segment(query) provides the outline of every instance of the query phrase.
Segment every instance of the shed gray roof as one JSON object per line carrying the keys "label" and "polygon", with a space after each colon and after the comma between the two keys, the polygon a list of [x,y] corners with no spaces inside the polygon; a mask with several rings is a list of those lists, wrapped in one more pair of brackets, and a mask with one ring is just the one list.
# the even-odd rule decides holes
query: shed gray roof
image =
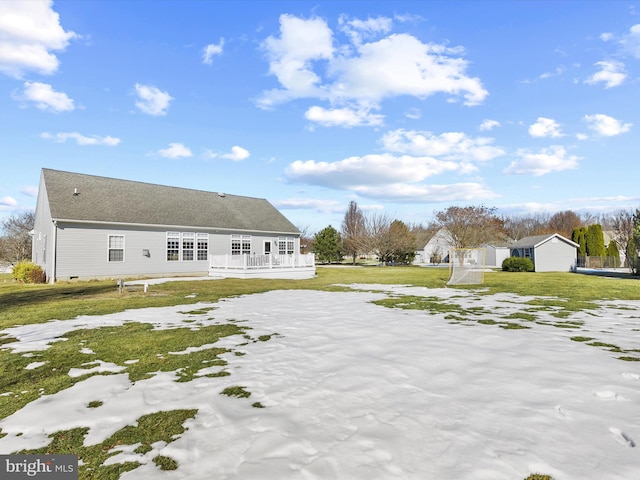
{"label": "shed gray roof", "polygon": [[553,237],[556,237],[569,244],[578,247],[579,245],[557,233],[552,234],[547,234],[525,237],[521,239],[510,245],[510,248],[527,248],[534,247],[540,244]]}
{"label": "shed gray roof", "polygon": [[53,220],[65,220],[85,222],[92,222],[210,228],[263,232],[299,234],[299,230],[271,204],[264,199],[218,193],[174,187],[47,169],[42,169],[42,178],[47,194]]}

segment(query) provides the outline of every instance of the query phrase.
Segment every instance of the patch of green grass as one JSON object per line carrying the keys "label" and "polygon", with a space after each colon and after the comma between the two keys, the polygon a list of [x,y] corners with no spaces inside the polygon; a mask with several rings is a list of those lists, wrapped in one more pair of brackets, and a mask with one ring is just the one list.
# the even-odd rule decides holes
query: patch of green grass
{"label": "patch of green grass", "polygon": [[612,352],[621,353],[624,351],[619,347],[615,345],[607,343],[596,341],[588,343],[587,344],[587,345],[604,348]]}
{"label": "patch of green grass", "polygon": [[524,480],[553,480],[553,477],[549,476],[551,475],[547,475],[535,473],[530,475]]}
{"label": "patch of green grass", "polygon": [[173,459],[169,457],[159,455],[153,458],[154,464],[160,468],[160,470],[168,471],[169,470],[178,470],[178,463]]}
{"label": "patch of green grass", "polygon": [[593,340],[593,337],[577,336],[575,336],[570,338],[572,341],[581,342],[587,342]]}
{"label": "patch of green grass", "polygon": [[[0,393],[14,392],[7,396],[0,396],[0,419],[8,416],[42,395],[53,394],[87,378],[87,376],[69,377],[70,369],[99,360],[121,366],[132,382],[148,378],[156,372],[177,372],[177,381],[184,382],[193,380],[200,369],[211,366],[223,366],[227,363],[218,356],[229,351],[221,348],[210,348],[177,355],[170,352],[182,352],[188,348],[213,344],[220,338],[245,332],[246,328],[231,324],[208,326],[197,329],[183,328],[156,330],[149,324],[130,322],[118,327],[105,327],[94,329],[83,329],[70,332],[64,336],[68,341],[53,342],[48,350],[35,352],[29,357],[6,350],[0,350]],[[46,361],[45,365],[26,371],[26,365],[36,361]],[[82,347],[92,350],[92,354],[79,353]],[[226,376],[229,372],[221,372],[210,376]],[[133,359],[140,359],[135,363],[124,363]],[[87,372],[87,375],[105,374]]]}
{"label": "patch of green grass", "polygon": [[620,356],[622,357],[617,357],[619,360],[633,362],[640,362],[640,357],[626,356]]}
{"label": "patch of green grass", "polygon": [[229,396],[232,396],[240,398],[247,398],[251,396],[251,392],[246,391],[244,386],[232,386],[224,389],[221,394]]}
{"label": "patch of green grass", "polygon": [[427,311],[431,314],[448,313],[463,315],[477,315],[491,313],[482,307],[478,307],[464,308],[454,303],[450,303],[437,297],[425,297],[406,295],[372,301],[374,304],[391,308],[398,308],[410,310],[423,310]]}
{"label": "patch of green grass", "polygon": [[[143,416],[138,419],[135,426],[126,426],[100,444],[88,446],[84,446],[84,439],[88,432],[89,428],[77,428],[65,431],[60,431],[50,435],[51,441],[47,446],[37,449],[14,452],[20,454],[76,454],[82,462],[78,470],[79,478],[86,480],[94,479],[107,480],[118,480],[122,473],[133,470],[140,466],[140,462],[130,462],[108,465],[103,465],[106,460],[120,452],[117,446],[143,444],[136,449],[136,453],[146,453],[152,450],[152,444],[159,441],[170,443],[178,439],[185,430],[183,425],[186,420],[195,417],[197,410],[178,410],[158,412]],[[162,469],[176,469],[178,466],[174,459],[158,456],[158,462],[154,457],[154,462]]]}
{"label": "patch of green grass", "polygon": [[87,408],[97,408],[103,405],[104,402],[97,400],[96,401],[92,401],[87,404]]}
{"label": "patch of green grass", "polygon": [[529,313],[521,312],[514,312],[510,314],[504,316],[501,318],[508,319],[520,319],[528,321],[533,321],[537,320],[537,316]]}
{"label": "patch of green grass", "polygon": [[252,407],[257,408],[265,408],[264,405],[263,405],[259,402],[254,402],[252,405]]}

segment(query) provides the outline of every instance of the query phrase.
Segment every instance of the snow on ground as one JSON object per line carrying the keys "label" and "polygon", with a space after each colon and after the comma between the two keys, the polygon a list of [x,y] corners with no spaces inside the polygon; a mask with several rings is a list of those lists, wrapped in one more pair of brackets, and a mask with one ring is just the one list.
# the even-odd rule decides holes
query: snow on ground
{"label": "snow on ground", "polygon": [[[91,427],[85,444],[97,444],[144,414],[165,410],[198,408],[196,418],[185,423],[189,430],[171,444],[157,443],[152,451],[141,455],[126,447],[108,462],[139,461],[145,465],[123,475],[121,479],[394,479],[521,480],[534,471],[550,474],[557,480],[635,479],[640,465],[640,363],[617,360],[617,354],[570,339],[573,335],[589,335],[628,349],[639,349],[640,302],[603,303],[597,311],[578,312],[569,318],[586,322],[578,331],[533,323],[530,329],[508,330],[492,325],[450,323],[443,313],[385,308],[370,301],[401,294],[438,297],[466,308],[482,306],[498,318],[523,309],[526,298],[508,294],[479,296],[467,290],[360,285],[353,292],[276,291],[196,305],[212,311],[197,318],[203,324],[243,320],[253,337],[273,334],[269,340],[249,343],[241,335],[226,337],[214,345],[234,350],[224,356],[230,376],[217,378],[199,377],[187,383],[176,383],[174,373],[161,373],[132,385],[126,374],[96,375],[54,395],[42,397],[0,422],[5,437],[0,439],[0,454],[47,445],[49,433],[81,426]],[[2,331],[20,341],[4,345],[19,353],[40,350],[70,330],[136,321],[151,322],[157,329],[184,326],[184,307],[166,307],[13,328]],[[159,454],[176,459],[180,467],[174,471],[161,471],[149,460]],[[247,400],[219,394],[226,386],[241,385],[253,394]],[[97,364],[96,368],[117,373],[118,365]],[[553,323],[559,320],[543,310],[536,315]],[[99,399],[105,403],[98,408],[85,408],[88,402]],[[251,407],[257,401],[266,408]]]}

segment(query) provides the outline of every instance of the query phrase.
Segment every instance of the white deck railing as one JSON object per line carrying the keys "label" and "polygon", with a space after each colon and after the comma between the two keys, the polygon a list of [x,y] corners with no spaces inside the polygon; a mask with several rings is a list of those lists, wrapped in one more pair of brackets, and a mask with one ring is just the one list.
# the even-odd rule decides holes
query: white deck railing
{"label": "white deck railing", "polygon": [[270,254],[266,255],[251,255],[247,254],[239,255],[210,255],[210,269],[217,270],[233,269],[238,270],[262,269],[295,268],[306,268],[315,266],[315,257],[313,253],[301,254],[279,255]]}

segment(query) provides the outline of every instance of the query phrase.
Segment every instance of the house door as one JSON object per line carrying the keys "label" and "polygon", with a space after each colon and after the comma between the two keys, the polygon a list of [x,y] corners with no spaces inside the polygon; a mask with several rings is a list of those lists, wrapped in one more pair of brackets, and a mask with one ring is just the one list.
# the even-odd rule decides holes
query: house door
{"label": "house door", "polygon": [[264,254],[267,255],[271,253],[271,241],[265,241],[264,244]]}

